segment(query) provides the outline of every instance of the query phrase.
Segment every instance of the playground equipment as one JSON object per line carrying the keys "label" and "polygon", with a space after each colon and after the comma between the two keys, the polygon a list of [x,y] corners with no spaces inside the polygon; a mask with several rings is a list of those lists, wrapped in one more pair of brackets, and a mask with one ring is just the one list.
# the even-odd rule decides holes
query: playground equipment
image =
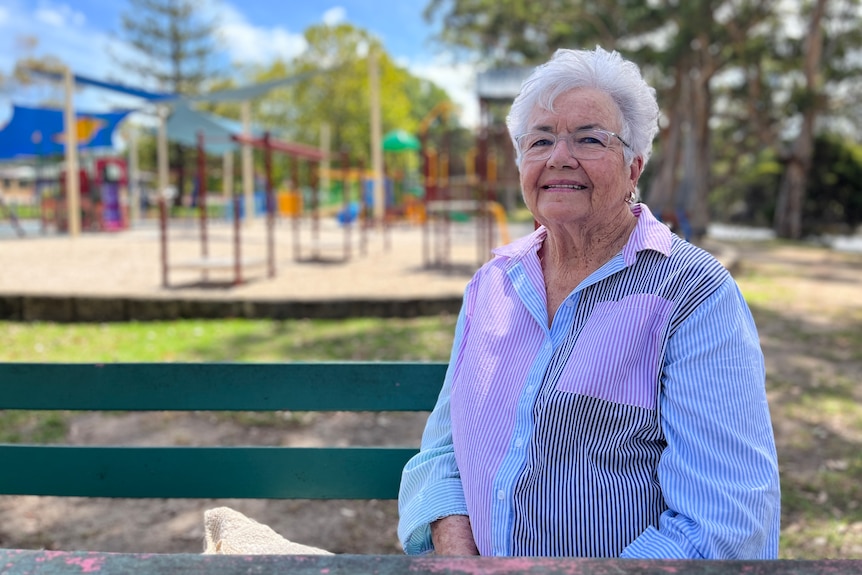
{"label": "playground equipment", "polygon": [[[324,168],[320,165],[325,155],[316,149],[317,155],[305,158],[305,166],[300,165],[301,156],[291,156],[289,173],[290,197],[295,198],[288,202],[294,209],[290,211],[293,245],[293,259],[297,262],[319,262],[348,261],[352,256],[352,229],[364,210],[359,205],[360,200],[352,203],[350,197],[351,182],[356,176],[349,168],[347,153],[340,154],[340,166],[337,170],[328,169],[323,173]],[[325,212],[338,220],[340,224],[342,237],[340,242],[325,242],[323,238],[322,221]],[[303,239],[303,214],[308,212],[308,234],[310,242],[305,250]],[[340,201],[333,202],[332,183],[336,186],[340,185]],[[324,191],[327,195],[325,202],[321,202],[321,188],[320,184],[322,180],[330,183]],[[364,236],[360,248],[364,250]]]}
{"label": "playground equipment", "polygon": [[3,211],[15,230],[18,236],[21,237],[25,236],[25,232],[18,219],[15,213],[5,202],[1,194],[0,196],[0,210]]}
{"label": "playground equipment", "polygon": [[[204,138],[203,133],[198,133],[197,213],[199,224],[200,254],[198,258],[169,263],[167,209],[165,198],[160,198],[160,226],[162,242],[161,250],[163,285],[169,287],[168,273],[171,268],[199,269],[202,273],[202,281],[209,281],[208,272],[216,270],[233,270],[233,286],[245,282],[244,269],[266,264],[268,278],[276,275],[275,254],[275,220],[277,212],[291,218],[293,235],[294,261],[326,261],[322,251],[320,223],[321,215],[318,186],[319,164],[327,156],[324,152],[314,147],[273,139],[268,132],[261,137],[232,135],[231,140],[262,152],[265,178],[266,257],[256,259],[245,257],[242,252],[242,233],[241,220],[243,211],[239,195],[235,193],[231,199],[232,239],[232,258],[213,257],[209,249],[207,195]],[[310,198],[311,249],[309,254],[303,253],[301,237],[301,221],[305,203],[302,191],[300,172],[304,173]],[[273,155],[275,151],[284,154],[288,163],[290,186],[280,191],[277,204],[273,182]],[[342,260],[349,259],[351,252],[350,227],[345,225]],[[343,173],[347,179],[346,155],[343,155]]]}
{"label": "playground equipment", "polygon": [[[159,196],[160,248],[163,287],[170,287],[169,272],[170,267],[181,269],[196,269],[201,271],[201,282],[209,282],[209,271],[222,270],[233,270],[233,285],[239,285],[245,282],[243,271],[250,267],[266,265],[268,277],[275,277],[276,272],[274,250],[274,203],[272,197],[272,180],[267,178],[266,189],[266,259],[243,258],[242,254],[240,196],[235,193],[232,198],[232,257],[213,257],[210,253],[208,227],[205,142],[203,132],[199,132],[197,140],[197,204],[199,227],[200,258],[183,260],[169,264],[168,245],[169,241],[168,228],[168,213],[167,202],[164,196]],[[249,141],[252,146],[264,145],[265,159],[267,165],[271,160],[270,155],[271,151],[267,146],[270,135],[266,134],[261,143]]]}
{"label": "playground equipment", "polygon": [[[97,231],[119,231],[127,228],[129,220],[127,194],[128,187],[127,164],[123,158],[115,157],[100,157],[82,162],[83,166],[78,169],[77,185],[79,196],[79,207],[82,230]],[[56,193],[46,193],[48,187],[42,185],[40,181],[36,183],[41,212],[42,232],[53,226],[59,232],[68,232],[68,197],[67,186],[70,179],[65,170],[60,170],[56,186],[51,186]]]}
{"label": "playground equipment", "polygon": [[450,269],[453,265],[452,256],[452,242],[453,222],[457,220],[471,220],[475,222],[475,233],[477,265],[485,263],[496,245],[510,242],[504,208],[496,199],[497,167],[497,147],[490,141],[488,129],[482,129],[477,138],[476,146],[467,159],[465,176],[456,178],[451,176],[449,166],[451,146],[448,132],[444,132],[438,146],[431,146],[426,132],[422,133],[423,171],[425,183],[425,192],[422,204],[423,238],[423,263],[424,267]]}

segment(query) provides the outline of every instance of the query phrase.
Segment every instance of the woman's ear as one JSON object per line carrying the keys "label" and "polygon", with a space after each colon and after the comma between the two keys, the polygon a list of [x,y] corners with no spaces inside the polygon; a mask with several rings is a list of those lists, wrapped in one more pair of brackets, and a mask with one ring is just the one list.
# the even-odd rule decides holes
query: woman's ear
{"label": "woman's ear", "polygon": [[633,160],[629,167],[630,171],[630,179],[636,189],[638,181],[643,172],[644,166],[644,161],[642,156],[636,156]]}

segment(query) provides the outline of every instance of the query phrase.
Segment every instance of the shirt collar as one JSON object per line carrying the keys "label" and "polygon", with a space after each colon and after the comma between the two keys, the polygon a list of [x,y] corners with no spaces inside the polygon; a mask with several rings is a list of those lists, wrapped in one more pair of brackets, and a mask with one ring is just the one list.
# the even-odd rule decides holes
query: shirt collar
{"label": "shirt collar", "polygon": [[[624,261],[626,266],[632,265],[636,261],[637,253],[644,250],[654,250],[668,257],[671,251],[672,233],[668,227],[654,217],[646,204],[638,203],[630,207],[638,222],[622,251]],[[547,235],[547,230],[543,225],[531,233],[506,245],[496,248],[491,252],[495,255],[508,258],[512,261],[519,261],[528,253],[537,251]]]}

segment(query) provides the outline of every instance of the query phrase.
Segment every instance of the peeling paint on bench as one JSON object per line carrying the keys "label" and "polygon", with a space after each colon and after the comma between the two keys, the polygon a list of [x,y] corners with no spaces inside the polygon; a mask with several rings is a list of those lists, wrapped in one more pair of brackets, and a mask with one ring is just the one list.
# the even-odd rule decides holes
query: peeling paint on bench
{"label": "peeling paint on bench", "polygon": [[266,573],[288,573],[292,575],[344,575],[348,574],[411,575],[518,575],[522,574],[543,575],[645,575],[649,574],[708,575],[744,574],[749,575],[847,575],[862,574],[862,561],[848,560],[786,561],[627,560],[621,559],[435,557],[411,557],[392,555],[336,555],[332,556],[268,555],[127,554],[113,553],[12,550],[0,548],[0,573],[7,575],[75,575],[92,572],[101,575],[136,573],[157,574],[206,574],[232,575]]}

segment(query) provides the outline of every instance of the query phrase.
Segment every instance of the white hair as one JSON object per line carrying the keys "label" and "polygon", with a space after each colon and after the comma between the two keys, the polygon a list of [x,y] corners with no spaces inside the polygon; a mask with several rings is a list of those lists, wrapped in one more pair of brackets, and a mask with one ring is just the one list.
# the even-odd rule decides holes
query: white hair
{"label": "white hair", "polygon": [[549,61],[537,67],[523,83],[506,119],[506,123],[516,151],[516,162],[520,168],[520,153],[515,138],[528,130],[529,116],[538,107],[554,113],[554,103],[558,96],[575,88],[592,88],[607,93],[616,104],[621,113],[622,127],[619,135],[631,148],[623,147],[626,162],[630,164],[634,158],[640,156],[646,165],[652,150],[652,143],[658,130],[659,109],[655,89],[647,84],[636,64],[624,59],[617,51],[609,52],[597,46],[595,50],[580,50],[558,49]]}

